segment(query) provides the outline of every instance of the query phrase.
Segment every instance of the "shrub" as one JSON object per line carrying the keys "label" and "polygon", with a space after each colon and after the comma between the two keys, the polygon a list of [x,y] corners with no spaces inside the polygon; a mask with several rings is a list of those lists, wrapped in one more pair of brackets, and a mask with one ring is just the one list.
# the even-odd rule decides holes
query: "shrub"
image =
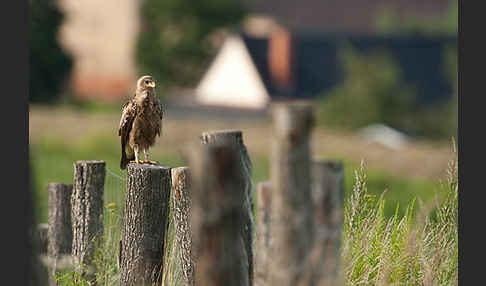
{"label": "shrub", "polygon": [[318,103],[317,116],[319,125],[353,130],[375,123],[382,123],[416,136],[434,139],[442,139],[457,135],[457,47],[446,47],[443,65],[443,76],[452,83],[454,92],[450,100],[429,106],[421,106],[418,101],[418,94],[416,88],[406,82],[399,66],[392,56],[386,51],[377,50],[367,53],[360,53],[345,45],[340,54],[344,78],[343,82],[323,95]]}
{"label": "shrub", "polygon": [[349,129],[359,128],[369,124],[381,122],[385,124],[400,128],[405,126],[405,115],[413,112],[416,95],[415,91],[404,82],[400,69],[391,56],[384,51],[375,51],[368,55],[359,54],[348,46],[341,50],[340,57],[345,77],[343,82],[323,97],[319,104],[317,115],[319,122],[324,125]]}

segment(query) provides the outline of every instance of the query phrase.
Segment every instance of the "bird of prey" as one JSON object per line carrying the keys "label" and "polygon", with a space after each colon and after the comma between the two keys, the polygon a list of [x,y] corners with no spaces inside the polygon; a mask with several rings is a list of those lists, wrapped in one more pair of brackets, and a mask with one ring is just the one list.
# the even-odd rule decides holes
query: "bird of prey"
{"label": "bird of prey", "polygon": [[[137,82],[135,96],[127,101],[123,106],[121,118],[117,135],[121,137],[121,155],[120,168],[124,170],[129,162],[144,163],[157,164],[149,159],[149,147],[155,143],[155,139],[158,134],[159,138],[162,131],[162,125],[163,111],[162,106],[155,94],[155,82],[151,76],[142,76]],[[140,160],[140,153],[143,149],[145,160]]]}

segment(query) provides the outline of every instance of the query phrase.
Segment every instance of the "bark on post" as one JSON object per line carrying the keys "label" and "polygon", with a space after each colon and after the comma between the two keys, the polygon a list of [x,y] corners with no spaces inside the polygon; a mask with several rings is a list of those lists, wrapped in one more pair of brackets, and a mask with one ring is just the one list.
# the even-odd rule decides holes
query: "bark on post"
{"label": "bark on post", "polygon": [[256,242],[255,244],[254,285],[259,286],[264,286],[268,285],[268,265],[270,257],[269,253],[270,241],[270,213],[272,189],[269,182],[262,182],[257,185],[256,192],[257,217],[256,228]]}
{"label": "bark on post", "polygon": [[71,254],[72,246],[72,235],[71,212],[71,199],[73,184],[51,183],[47,185],[48,197],[48,249],[47,253],[49,257],[56,258],[61,254]]}
{"label": "bark on post", "polygon": [[72,253],[77,270],[80,271],[79,265],[83,264],[90,265],[93,257],[94,249],[94,241],[102,236],[103,232],[103,220],[102,222],[104,186],[106,170],[104,161],[77,161],[74,165],[74,181],[71,199],[71,215],[73,235],[72,242]]}
{"label": "bark on post", "polygon": [[239,166],[238,167],[240,179],[244,183],[239,191],[243,193],[240,207],[242,208],[244,216],[243,218],[244,222],[240,231],[245,246],[247,261],[244,265],[247,270],[250,285],[253,285],[253,259],[254,253],[253,249],[254,233],[253,208],[254,206],[252,196],[252,164],[245,145],[244,146],[242,132],[238,130],[222,130],[220,131],[214,131],[204,132],[201,137],[202,143],[212,145],[222,145],[229,146],[234,149],[238,157]]}
{"label": "bark on post", "polygon": [[191,170],[194,181],[192,188],[192,212],[191,217],[193,237],[193,250],[195,257],[195,284],[199,286],[215,286],[222,285],[229,286],[233,285],[244,286],[249,285],[249,280],[247,264],[248,259],[246,251],[244,238],[241,234],[241,229],[244,225],[246,214],[240,204],[246,195],[241,190],[247,183],[241,175],[240,155],[235,149],[227,145],[203,145],[192,150],[191,157]]}
{"label": "bark on post", "polygon": [[271,108],[273,127],[270,171],[272,191],[271,214],[271,232],[272,242],[270,246],[271,258],[269,265],[269,285],[300,285],[305,277],[304,272],[308,266],[306,263],[313,243],[314,228],[313,223],[313,207],[311,195],[310,168],[310,160],[311,154],[309,140],[314,121],[311,104],[303,102],[296,102],[288,104],[282,103],[274,104]]}
{"label": "bark on post", "polygon": [[[39,223],[36,227],[35,235],[34,239],[36,240],[36,247],[38,248],[37,252],[44,255],[47,255],[48,243],[48,223]],[[69,216],[70,218],[70,213]]]}
{"label": "bark on post", "polygon": [[127,168],[127,182],[124,221],[120,250],[120,285],[123,286],[160,284],[162,276],[164,247],[168,224],[169,204],[169,195],[171,187],[171,169],[163,166],[130,163]]}
{"label": "bark on post", "polygon": [[190,176],[189,167],[180,167],[172,169],[172,188],[171,192],[173,205],[173,217],[176,241],[179,249],[180,266],[182,271],[183,286],[190,286],[194,285],[194,263],[192,253],[192,244],[191,229],[190,225],[191,219]]}
{"label": "bark on post", "polygon": [[315,207],[316,238],[317,250],[319,258],[315,267],[314,277],[315,285],[335,285],[338,273],[339,259],[339,251],[341,236],[341,232],[343,221],[343,189],[344,173],[341,161],[320,159],[313,161],[312,172],[312,197]]}

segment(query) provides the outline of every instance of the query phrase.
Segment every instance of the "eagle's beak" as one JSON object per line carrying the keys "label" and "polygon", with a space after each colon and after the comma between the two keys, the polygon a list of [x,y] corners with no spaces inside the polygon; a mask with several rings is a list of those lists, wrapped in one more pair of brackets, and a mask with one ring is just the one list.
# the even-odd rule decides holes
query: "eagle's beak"
{"label": "eagle's beak", "polygon": [[153,88],[154,86],[155,88],[155,82],[154,81],[150,81],[152,82],[148,83],[148,86]]}

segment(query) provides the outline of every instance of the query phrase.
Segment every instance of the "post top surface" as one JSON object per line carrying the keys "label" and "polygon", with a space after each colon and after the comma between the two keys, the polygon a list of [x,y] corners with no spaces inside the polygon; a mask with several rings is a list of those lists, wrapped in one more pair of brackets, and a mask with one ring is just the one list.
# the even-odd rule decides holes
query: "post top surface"
{"label": "post top surface", "polygon": [[201,134],[204,136],[208,136],[207,135],[211,136],[218,135],[241,135],[242,133],[242,131],[241,130],[233,129],[227,129],[223,130],[215,130],[205,131]]}
{"label": "post top surface", "polygon": [[46,185],[50,186],[54,186],[58,185],[67,186],[72,186],[72,183],[68,183],[56,182],[51,182]]}
{"label": "post top surface", "polygon": [[314,160],[313,158],[313,163],[319,165],[323,165],[335,170],[341,169],[343,168],[343,164],[341,160],[333,159],[319,158],[315,158]]}
{"label": "post top surface", "polygon": [[171,167],[166,166],[149,164],[145,163],[136,163],[130,162],[127,167],[129,168],[142,169],[150,169],[157,170],[155,169],[167,170],[171,170]]}
{"label": "post top surface", "polygon": [[189,167],[187,166],[180,166],[182,167],[178,167],[172,168],[172,171],[182,171],[189,170]]}
{"label": "post top surface", "polygon": [[103,160],[80,160],[76,161],[76,164],[105,164],[105,161]]}

